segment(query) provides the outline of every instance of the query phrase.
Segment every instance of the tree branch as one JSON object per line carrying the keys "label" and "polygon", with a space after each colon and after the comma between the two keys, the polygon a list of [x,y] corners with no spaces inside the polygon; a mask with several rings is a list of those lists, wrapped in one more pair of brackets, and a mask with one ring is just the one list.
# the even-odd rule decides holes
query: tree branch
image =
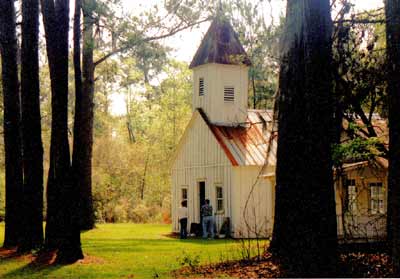
{"label": "tree branch", "polygon": [[382,24],[386,23],[386,20],[382,19],[370,20],[372,19],[342,19],[344,20],[340,20],[334,21],[334,24],[344,23],[361,24]]}
{"label": "tree branch", "polygon": [[185,30],[194,26],[210,20],[210,17],[207,17],[207,18],[182,27],[177,27],[173,29],[168,33],[157,36],[148,37],[141,40],[139,40],[133,44],[129,44],[123,47],[115,49],[116,50],[110,51],[110,52],[99,59],[94,63],[94,67],[98,66],[100,64],[112,56],[126,51],[132,48],[138,44],[141,43],[148,42],[165,38],[172,36],[181,31]]}

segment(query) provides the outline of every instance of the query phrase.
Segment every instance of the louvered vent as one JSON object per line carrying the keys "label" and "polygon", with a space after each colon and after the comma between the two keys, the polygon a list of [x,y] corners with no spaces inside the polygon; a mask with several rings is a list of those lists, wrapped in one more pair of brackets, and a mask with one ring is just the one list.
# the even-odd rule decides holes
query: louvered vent
{"label": "louvered vent", "polygon": [[224,101],[227,102],[234,102],[234,87],[230,86],[225,86],[224,89]]}
{"label": "louvered vent", "polygon": [[199,96],[203,96],[204,94],[204,78],[200,78],[199,81]]}

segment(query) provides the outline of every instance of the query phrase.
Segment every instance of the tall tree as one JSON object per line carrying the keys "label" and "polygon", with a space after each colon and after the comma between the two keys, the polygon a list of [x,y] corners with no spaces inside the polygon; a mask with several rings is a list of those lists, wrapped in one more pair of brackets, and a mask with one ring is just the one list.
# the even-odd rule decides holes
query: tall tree
{"label": "tall tree", "polygon": [[24,201],[24,227],[20,250],[30,250],[38,247],[43,244],[43,149],[41,133],[40,96],[39,73],[38,37],[39,29],[39,0],[22,0],[22,36],[21,59],[21,89],[22,111],[23,152],[24,180],[24,187],[23,191]]}
{"label": "tall tree", "polygon": [[278,102],[279,140],[277,154],[276,187],[276,201],[274,227],[271,251],[280,257],[291,275],[311,277],[316,276],[331,275],[336,266],[337,233],[331,157],[331,129],[333,120],[332,79],[330,68],[332,59],[331,38],[332,25],[329,0],[300,0],[296,1],[288,1],[284,34],[282,39],[280,75],[279,79],[280,95]]}
{"label": "tall tree", "polygon": [[45,32],[47,53],[49,64],[51,85],[52,107],[51,141],[50,152],[50,163],[47,188],[47,205],[46,244],[47,248],[54,249],[58,249],[58,261],[69,263],[83,257],[80,240],[80,233],[78,213],[78,205],[79,195],[77,187],[73,180],[72,176],[68,138],[68,60],[69,0],[41,0],[42,10]]}
{"label": "tall tree", "polygon": [[388,84],[389,114],[389,164],[388,187],[388,206],[387,223],[388,243],[391,250],[395,276],[400,277],[400,115],[398,112],[400,105],[400,0],[386,0],[385,5],[386,18],[387,48],[388,74]]}
{"label": "tall tree", "polygon": [[0,2],[0,36],[2,68],[4,113],[4,137],[5,159],[6,193],[6,203],[5,232],[4,247],[17,246],[18,244],[22,229],[21,222],[22,212],[21,208],[23,180],[22,155],[20,123],[21,119],[20,110],[20,102],[18,76],[17,55],[18,47],[16,33],[16,16],[14,4],[14,0],[5,0]]}
{"label": "tall tree", "polygon": [[[77,90],[74,129],[73,167],[75,180],[79,188],[80,196],[79,204],[80,212],[80,223],[81,229],[91,229],[94,225],[93,201],[92,196],[92,169],[93,123],[93,104],[95,68],[112,56],[133,51],[136,57],[146,58],[141,67],[145,75],[145,81],[148,86],[149,71],[156,66],[150,64],[149,54],[154,62],[163,55],[163,51],[153,51],[160,47],[152,41],[169,37],[181,31],[189,28],[208,19],[200,19],[199,6],[203,8],[209,6],[208,0],[197,3],[190,6],[186,3],[177,3],[173,1],[166,1],[164,4],[168,14],[167,18],[155,12],[148,12],[145,19],[138,17],[128,17],[120,22],[112,10],[113,4],[108,1],[92,0],[82,0],[83,20],[82,67],[82,91]],[[95,45],[95,40],[93,32],[95,23],[100,23],[109,33],[111,39],[108,45],[107,53],[96,61],[92,58]],[[147,30],[158,30],[159,35],[153,36],[146,35]],[[104,38],[98,38],[104,43]]]}
{"label": "tall tree", "polygon": [[[73,158],[72,165],[75,181],[80,192],[79,199],[80,227],[85,230],[94,228],[94,218],[92,192],[92,157],[93,135],[93,116],[94,78],[94,70],[93,55],[94,41],[93,34],[94,18],[93,11],[96,5],[96,0],[90,0],[77,0],[76,3],[74,21],[74,57],[76,93],[75,106],[74,133],[73,146]],[[82,70],[80,64],[80,19],[81,15],[80,11],[83,7],[83,25]]]}

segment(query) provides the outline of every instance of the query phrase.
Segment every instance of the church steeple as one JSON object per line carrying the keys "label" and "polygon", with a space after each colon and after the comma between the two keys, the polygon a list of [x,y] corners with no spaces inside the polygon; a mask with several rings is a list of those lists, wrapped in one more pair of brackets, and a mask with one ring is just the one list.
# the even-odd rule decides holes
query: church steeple
{"label": "church steeple", "polygon": [[190,69],[193,69],[194,82],[193,109],[201,108],[205,112],[212,123],[224,125],[237,125],[245,122],[247,117],[248,79],[248,68],[251,64],[250,60],[239,40],[238,36],[227,19],[222,15],[218,15],[212,22],[197,51],[190,65]]}
{"label": "church steeple", "polygon": [[227,19],[226,19],[221,16],[221,18],[215,18],[212,22],[197,51],[190,65],[190,69],[208,63],[214,63],[236,65],[244,64],[249,66],[251,63],[244,49],[239,40],[238,36]]}

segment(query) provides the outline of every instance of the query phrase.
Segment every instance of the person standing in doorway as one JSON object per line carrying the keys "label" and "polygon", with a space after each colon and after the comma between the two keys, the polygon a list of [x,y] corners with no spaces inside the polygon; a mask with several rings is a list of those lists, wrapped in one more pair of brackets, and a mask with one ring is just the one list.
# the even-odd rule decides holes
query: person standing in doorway
{"label": "person standing in doorway", "polygon": [[214,238],[214,227],[213,210],[212,206],[210,204],[210,200],[206,198],[205,203],[201,208],[202,224],[203,233],[203,237],[204,239],[208,237],[209,234],[212,239]]}
{"label": "person standing in doorway", "polygon": [[186,200],[181,202],[181,205],[178,209],[178,217],[180,225],[180,238],[182,239],[186,239],[187,237],[187,227],[188,213],[187,202]]}

